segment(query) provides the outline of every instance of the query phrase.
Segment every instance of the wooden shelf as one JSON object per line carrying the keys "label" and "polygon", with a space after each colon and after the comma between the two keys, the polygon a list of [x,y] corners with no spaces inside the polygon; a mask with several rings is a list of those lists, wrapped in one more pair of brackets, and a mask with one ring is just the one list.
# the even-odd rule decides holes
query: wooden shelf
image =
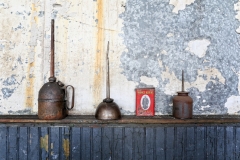
{"label": "wooden shelf", "polygon": [[101,124],[113,124],[111,125],[118,124],[216,124],[235,123],[239,123],[240,125],[240,116],[219,115],[203,116],[204,115],[199,116],[195,116],[194,115],[192,119],[176,119],[171,116],[163,116],[145,117],[127,116],[123,116],[122,119],[118,120],[97,120],[94,116],[80,115],[71,115],[61,120],[42,120],[38,119],[37,115],[4,115],[0,116],[0,123],[2,124],[21,123],[23,124],[28,123],[49,124],[56,124],[54,125],[63,124],[73,125],[78,124],[90,124],[94,125]]}

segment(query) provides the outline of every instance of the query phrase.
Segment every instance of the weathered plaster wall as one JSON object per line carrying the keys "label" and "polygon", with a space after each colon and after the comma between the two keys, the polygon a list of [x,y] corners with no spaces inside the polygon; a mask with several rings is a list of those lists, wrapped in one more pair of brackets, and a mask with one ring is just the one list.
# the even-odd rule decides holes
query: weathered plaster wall
{"label": "weathered plaster wall", "polygon": [[105,96],[105,56],[108,40],[110,44],[110,56],[111,96],[120,107],[123,114],[134,114],[135,108],[135,95],[134,90],[136,86],[152,85],[156,87],[156,114],[171,114],[172,98],[181,88],[181,70],[185,70],[186,89],[194,100],[194,114],[240,114],[239,94],[240,84],[240,70],[239,59],[240,31],[240,0],[227,0],[223,1],[213,0],[153,0],[149,1],[143,0],[118,0],[114,1],[104,0],[67,0],[35,0],[29,1],[21,0],[17,1],[3,0],[0,4],[0,106],[0,114],[37,114],[37,101],[38,91],[47,80],[49,76],[50,30],[50,20],[54,17],[56,26],[55,33],[55,42],[56,62],[55,67],[56,77],[64,83],[73,85],[76,89],[75,107],[69,114],[94,114],[96,108]]}

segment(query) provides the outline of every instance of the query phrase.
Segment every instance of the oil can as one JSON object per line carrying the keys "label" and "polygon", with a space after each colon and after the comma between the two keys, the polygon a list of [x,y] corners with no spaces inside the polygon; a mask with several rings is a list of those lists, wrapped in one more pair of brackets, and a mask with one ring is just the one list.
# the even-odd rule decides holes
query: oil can
{"label": "oil can", "polygon": [[193,106],[193,101],[191,97],[189,96],[188,95],[189,92],[184,91],[184,72],[182,69],[182,91],[176,92],[179,94],[173,97],[173,117],[181,119],[188,119],[192,118]]}
{"label": "oil can", "polygon": [[136,116],[154,116],[155,114],[155,88],[137,88],[135,89],[136,93]]}
{"label": "oil can", "polygon": [[[64,87],[64,85],[61,81],[57,81],[56,77],[54,75],[54,20],[52,20],[51,23],[51,50],[50,69],[50,73],[49,82],[48,82],[43,85],[39,91],[38,98],[38,115],[39,119],[48,120],[57,120],[65,118],[68,114],[68,110],[71,110],[74,106],[74,87],[70,85]],[[73,89],[72,90],[72,101],[71,106],[70,108],[67,99],[68,98],[67,93],[67,89],[69,88]]]}

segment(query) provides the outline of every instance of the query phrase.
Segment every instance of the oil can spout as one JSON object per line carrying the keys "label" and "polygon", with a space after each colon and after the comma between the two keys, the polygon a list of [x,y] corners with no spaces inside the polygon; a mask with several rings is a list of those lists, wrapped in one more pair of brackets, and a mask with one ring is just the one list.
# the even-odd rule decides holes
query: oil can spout
{"label": "oil can spout", "polygon": [[184,92],[184,70],[182,70],[182,92]]}
{"label": "oil can spout", "polygon": [[109,40],[108,43],[107,47],[106,60],[106,96],[107,98],[105,99],[110,99],[110,88],[109,73],[109,55],[108,57],[109,53]]}
{"label": "oil can spout", "polygon": [[49,82],[56,82],[56,77],[54,75],[54,19],[52,19],[51,22],[51,50],[50,65],[50,73]]}

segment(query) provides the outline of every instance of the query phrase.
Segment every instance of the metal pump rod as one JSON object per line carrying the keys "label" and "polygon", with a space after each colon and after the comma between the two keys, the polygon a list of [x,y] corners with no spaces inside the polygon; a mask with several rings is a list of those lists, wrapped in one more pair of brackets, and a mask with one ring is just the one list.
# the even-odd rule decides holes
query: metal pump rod
{"label": "metal pump rod", "polygon": [[108,55],[109,53],[109,40],[108,42],[107,48],[106,59],[106,98],[109,99],[110,97],[110,87],[109,72],[109,59]]}
{"label": "metal pump rod", "polygon": [[51,54],[50,69],[50,77],[54,77],[54,19],[52,19],[51,22]]}
{"label": "metal pump rod", "polygon": [[184,92],[184,71],[182,69],[182,92]]}

